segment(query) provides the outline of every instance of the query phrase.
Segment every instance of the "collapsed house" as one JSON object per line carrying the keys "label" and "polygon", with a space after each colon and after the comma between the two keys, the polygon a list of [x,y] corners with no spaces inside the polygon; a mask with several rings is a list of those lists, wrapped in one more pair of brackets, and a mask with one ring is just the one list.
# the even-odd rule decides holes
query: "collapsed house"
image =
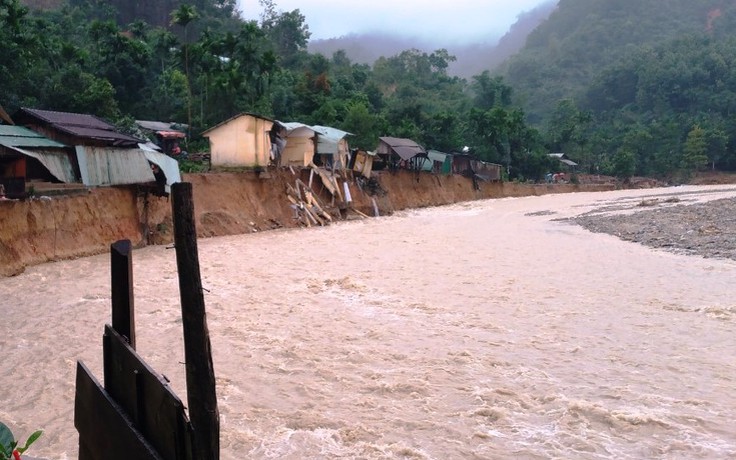
{"label": "collapsed house", "polygon": [[498,164],[482,161],[475,155],[466,151],[452,151],[452,173],[462,175],[469,178],[491,182],[497,181],[501,181],[501,174],[502,166]]}
{"label": "collapsed house", "polygon": [[306,167],[310,165],[313,161],[316,149],[315,142],[316,132],[310,126],[296,122],[289,122],[285,123],[279,122],[274,126],[275,135],[272,135],[272,142],[280,143],[283,140],[283,144],[276,148],[279,156],[278,164],[281,166],[291,166]]}
{"label": "collapsed house", "polygon": [[314,159],[314,163],[319,166],[322,166],[333,171],[342,170],[348,168],[350,152],[347,138],[351,133],[330,127],[316,125],[311,127],[317,134],[317,142]]}
{"label": "collapsed house", "polygon": [[367,151],[359,149],[356,149],[352,154],[350,158],[349,169],[370,180],[373,167],[373,163],[377,155],[375,151]]}

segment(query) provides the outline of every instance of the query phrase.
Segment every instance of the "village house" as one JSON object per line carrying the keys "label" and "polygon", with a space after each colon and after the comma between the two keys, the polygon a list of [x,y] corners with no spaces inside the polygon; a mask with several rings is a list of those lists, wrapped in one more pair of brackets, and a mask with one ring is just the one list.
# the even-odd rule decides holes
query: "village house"
{"label": "village house", "polygon": [[[73,146],[76,156],[76,163],[82,183],[86,186],[101,186],[158,183],[168,185],[181,180],[176,161],[159,153],[142,149],[141,146],[144,141],[118,131],[112,124],[92,115],[25,108],[21,108],[13,118],[16,122],[65,145]],[[163,174],[154,175],[154,170],[167,172]]]}
{"label": "village house", "polygon": [[377,154],[384,159],[385,163],[392,169],[404,169],[421,170],[424,164],[428,159],[427,153],[425,149],[414,141],[409,139],[390,137],[380,137],[378,146],[376,150]]}
{"label": "village house", "polygon": [[259,115],[248,113],[241,113],[210,128],[203,132],[202,136],[208,138],[210,146],[211,164],[213,168],[239,168],[265,168],[276,159],[278,152],[272,150],[271,131],[275,121]]}
{"label": "village house", "polygon": [[353,151],[350,160],[349,168],[353,171],[369,179],[373,169],[373,163],[377,155],[375,151],[367,151],[359,149]]}
{"label": "village house", "polygon": [[314,161],[315,164],[322,166],[333,171],[346,169],[348,167],[350,154],[347,136],[353,135],[351,133],[330,127],[316,125],[311,127],[317,134],[317,142]]}
{"label": "village house", "polygon": [[0,125],[0,182],[3,186],[6,196],[10,198],[23,198],[26,193],[26,189],[34,183],[73,183],[78,181],[78,168],[73,160],[72,149],[61,143],[51,140],[40,134],[24,127],[13,125]]}
{"label": "village house", "polygon": [[465,151],[451,151],[452,159],[452,174],[462,175],[466,177],[472,177],[474,174],[472,164],[477,161],[477,157],[472,153]]}
{"label": "village house", "polygon": [[427,156],[429,161],[425,161],[422,167],[422,171],[427,171],[436,174],[440,174],[447,175],[452,173],[452,155],[431,149],[427,151]]}
{"label": "village house", "polygon": [[285,141],[285,145],[281,151],[279,165],[282,166],[289,166],[308,167],[313,161],[316,147],[315,142],[316,132],[310,126],[296,122],[290,122],[284,123],[280,122],[274,125],[274,129],[281,127],[279,137]]}
{"label": "village house", "polygon": [[498,164],[482,161],[474,154],[465,149],[462,151],[452,151],[452,170],[453,174],[462,175],[466,177],[488,181],[500,181],[502,166]]}

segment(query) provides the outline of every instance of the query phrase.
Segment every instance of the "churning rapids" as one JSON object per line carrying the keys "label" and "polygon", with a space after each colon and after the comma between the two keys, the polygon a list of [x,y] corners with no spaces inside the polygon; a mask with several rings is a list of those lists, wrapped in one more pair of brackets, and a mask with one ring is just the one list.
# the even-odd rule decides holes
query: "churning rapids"
{"label": "churning rapids", "polygon": [[[736,197],[736,189],[712,186],[669,189],[568,194],[471,202],[308,230],[293,230],[199,240],[199,250],[217,382],[223,459],[548,459],[735,458],[736,454],[736,262],[659,251],[586,230],[563,220],[593,210],[663,194],[688,193],[688,201]],[[78,437],[73,425],[75,360],[81,359],[101,379],[103,325],[110,320],[109,256],[102,255],[32,267],[20,276],[0,280],[0,383],[0,418],[22,438],[39,427],[45,433],[29,453],[54,460],[76,458]],[[181,321],[174,251],[158,245],[133,252],[138,352],[157,370],[168,377],[175,392],[186,402]]]}

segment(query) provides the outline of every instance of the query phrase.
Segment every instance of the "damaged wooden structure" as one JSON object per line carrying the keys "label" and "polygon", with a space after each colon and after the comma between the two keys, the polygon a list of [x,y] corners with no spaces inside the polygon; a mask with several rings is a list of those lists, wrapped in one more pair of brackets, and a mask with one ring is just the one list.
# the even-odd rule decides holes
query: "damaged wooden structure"
{"label": "damaged wooden structure", "polygon": [[[286,197],[295,213],[294,218],[306,227],[329,225],[336,219],[349,217],[347,215],[351,212],[361,218],[370,217],[354,208],[349,185],[351,181],[347,174],[344,170],[330,171],[310,162],[308,183],[304,182],[297,174],[294,168],[290,168],[292,173],[296,177],[294,185],[286,184]],[[332,197],[329,205],[323,201],[313,187],[317,184],[317,180],[323,189]],[[329,210],[335,210],[333,215]]]}
{"label": "damaged wooden structure", "polygon": [[209,335],[207,328],[197,249],[191,183],[177,183],[172,190],[175,242],[181,301],[185,351],[188,417],[183,403],[172,391],[165,378],[154,371],[136,352],[131,247],[129,240],[118,241],[111,246],[112,325],[105,325],[103,337],[103,386],[80,360],[77,365],[74,424],[79,433],[79,460],[219,460],[219,421]]}

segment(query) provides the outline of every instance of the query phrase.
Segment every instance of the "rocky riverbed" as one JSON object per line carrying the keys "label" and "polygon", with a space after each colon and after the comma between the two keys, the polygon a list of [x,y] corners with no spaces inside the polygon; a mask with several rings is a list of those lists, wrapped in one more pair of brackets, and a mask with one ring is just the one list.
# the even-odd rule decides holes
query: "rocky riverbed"
{"label": "rocky riverbed", "polygon": [[642,199],[638,201],[608,205],[569,220],[593,232],[614,235],[624,240],[638,243],[651,247],[689,255],[696,255],[708,258],[736,259],[736,198],[725,198],[702,202],[695,201],[686,194],[674,194]]}

